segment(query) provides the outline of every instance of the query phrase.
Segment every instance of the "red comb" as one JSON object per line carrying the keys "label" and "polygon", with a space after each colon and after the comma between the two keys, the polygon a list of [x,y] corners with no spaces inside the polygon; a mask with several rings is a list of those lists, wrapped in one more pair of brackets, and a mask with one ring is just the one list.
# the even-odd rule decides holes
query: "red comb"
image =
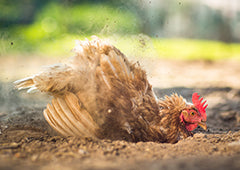
{"label": "red comb", "polygon": [[206,116],[207,117],[205,109],[207,108],[208,104],[206,104],[207,101],[205,100],[204,102],[202,97],[201,99],[199,94],[198,96],[198,93],[193,93],[192,97],[192,101],[195,106],[203,117],[204,119],[205,120],[206,120]]}

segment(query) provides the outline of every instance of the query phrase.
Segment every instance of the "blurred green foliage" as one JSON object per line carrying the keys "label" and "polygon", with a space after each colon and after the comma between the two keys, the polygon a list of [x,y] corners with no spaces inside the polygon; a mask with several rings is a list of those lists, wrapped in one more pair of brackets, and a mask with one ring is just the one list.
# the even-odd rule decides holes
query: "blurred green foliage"
{"label": "blurred green foliage", "polygon": [[23,31],[27,38],[36,39],[40,39],[54,37],[58,36],[65,33],[70,34],[82,34],[89,35],[95,33],[110,34],[108,33],[129,34],[138,32],[138,28],[137,21],[133,14],[127,11],[123,10],[117,10],[107,5],[101,5],[85,4],[73,6],[67,6],[67,7],[62,4],[50,3],[37,15],[34,23],[26,28],[22,27]]}
{"label": "blurred green foliage", "polygon": [[[210,60],[217,59],[240,58],[240,45],[236,43],[223,43],[214,41],[181,39],[165,39],[171,37],[179,37],[183,36],[189,38],[203,38],[228,40],[233,38],[231,31],[232,24],[226,20],[220,11],[215,11],[205,6],[198,3],[194,5],[189,1],[183,4],[173,0],[169,0],[169,3],[159,3],[162,5],[151,5],[150,1],[139,1],[135,0],[131,1],[123,0],[118,1],[110,0],[50,0],[52,1],[44,0],[0,0],[0,57],[10,55],[16,55],[20,54],[50,56],[68,56],[70,51],[74,45],[74,40],[88,38],[92,35],[96,35],[101,37],[110,39],[113,43],[125,53],[130,56],[149,57],[154,57],[188,59],[206,59]],[[145,36],[138,33],[144,33],[153,37]],[[164,37],[164,39],[155,37]],[[237,34],[239,30],[234,32]]]}
{"label": "blurred green foliage", "polygon": [[192,60],[221,60],[232,59],[240,61],[240,43],[225,43],[217,41],[200,40],[188,39],[170,39],[150,38],[145,36],[141,35],[136,36],[112,38],[110,37],[116,46],[122,50],[127,56],[142,57],[154,58],[157,57],[167,59]]}
{"label": "blurred green foliage", "polygon": [[76,39],[83,37],[88,37],[93,34],[103,35],[118,34],[133,34],[139,32],[138,28],[138,22],[135,16],[130,12],[123,9],[117,9],[110,6],[106,4],[91,4],[71,5],[65,6],[64,4],[56,3],[49,3],[37,13],[34,20],[33,24],[23,25],[18,25],[14,27],[2,29],[0,42],[2,45],[0,49],[0,55],[3,55],[6,51],[17,52],[32,52],[37,53],[40,51],[44,52],[50,50],[47,45],[55,44],[59,41],[63,42],[68,40],[69,38]]}
{"label": "blurred green foliage", "polygon": [[177,59],[192,59],[190,60],[197,59],[213,60],[220,59],[240,59],[240,44],[234,43],[226,43],[215,41],[200,40],[188,39],[156,39],[152,41],[154,41],[154,45],[157,51],[158,55],[162,56],[166,58]]}

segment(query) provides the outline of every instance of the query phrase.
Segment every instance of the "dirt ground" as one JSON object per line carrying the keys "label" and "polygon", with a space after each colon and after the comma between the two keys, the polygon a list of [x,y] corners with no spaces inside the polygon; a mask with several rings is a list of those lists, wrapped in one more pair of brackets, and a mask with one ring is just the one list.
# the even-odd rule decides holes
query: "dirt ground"
{"label": "dirt ground", "polygon": [[[1,70],[2,77],[0,87],[0,169],[112,169],[147,169],[151,170],[160,169],[190,169],[194,170],[201,169],[240,169],[240,62],[232,61],[220,61],[216,62],[206,61],[174,61],[150,59],[140,61],[148,73],[149,79],[155,88],[156,94],[160,97],[176,92],[180,94],[190,101],[192,92],[198,92],[208,100],[209,106],[207,110],[208,118],[208,130],[204,131],[198,127],[194,132],[194,136],[181,140],[175,144],[144,142],[132,143],[124,141],[94,140],[89,138],[83,139],[71,137],[62,137],[52,130],[43,118],[42,112],[46,104],[50,100],[48,96],[36,94],[26,94],[13,89],[12,81],[27,75],[39,68],[39,62],[25,61],[15,59],[14,62],[12,60],[6,61]],[[11,63],[8,68],[7,63]],[[31,63],[31,67],[27,66]]]}

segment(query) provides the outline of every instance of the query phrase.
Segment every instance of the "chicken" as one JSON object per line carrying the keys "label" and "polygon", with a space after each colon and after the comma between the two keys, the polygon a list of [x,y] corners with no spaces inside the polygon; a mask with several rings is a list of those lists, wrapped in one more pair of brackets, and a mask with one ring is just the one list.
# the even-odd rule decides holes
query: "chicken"
{"label": "chicken", "polygon": [[91,41],[87,40],[83,41],[77,41],[75,48],[73,50],[76,54],[65,64],[57,64],[49,67],[37,75],[16,81],[15,85],[19,90],[26,89],[30,92],[36,91],[45,92],[53,96],[51,104],[47,104],[47,106],[43,113],[45,118],[52,128],[65,136],[89,137],[99,139],[124,140],[133,142],[144,141],[150,141],[176,143],[181,137],[185,138],[192,135],[192,131],[199,125],[206,130],[206,110],[207,104],[196,92],[192,96],[192,103],[188,103],[182,96],[175,94],[158,99],[154,93],[152,88],[147,79],[146,72],[142,69],[138,63],[130,63],[126,57],[115,47],[95,36]]}

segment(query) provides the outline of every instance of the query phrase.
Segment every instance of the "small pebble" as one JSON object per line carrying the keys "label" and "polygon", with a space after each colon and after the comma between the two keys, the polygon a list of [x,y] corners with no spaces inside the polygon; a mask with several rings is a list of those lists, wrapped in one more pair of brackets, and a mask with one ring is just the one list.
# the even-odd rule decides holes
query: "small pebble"
{"label": "small pebble", "polygon": [[36,154],[34,155],[32,155],[31,159],[32,161],[36,161],[37,160],[39,156]]}
{"label": "small pebble", "polygon": [[198,138],[207,138],[207,135],[202,133],[196,133],[196,135],[195,133],[193,137]]}
{"label": "small pebble", "polygon": [[10,143],[9,148],[13,148],[12,149],[19,147],[19,144],[14,142],[12,143]]}
{"label": "small pebble", "polygon": [[87,154],[87,151],[83,150],[84,149],[79,149],[78,152],[79,154],[83,154],[83,155]]}
{"label": "small pebble", "polygon": [[21,156],[22,155],[18,152],[15,154],[13,155],[17,158],[20,158]]}

